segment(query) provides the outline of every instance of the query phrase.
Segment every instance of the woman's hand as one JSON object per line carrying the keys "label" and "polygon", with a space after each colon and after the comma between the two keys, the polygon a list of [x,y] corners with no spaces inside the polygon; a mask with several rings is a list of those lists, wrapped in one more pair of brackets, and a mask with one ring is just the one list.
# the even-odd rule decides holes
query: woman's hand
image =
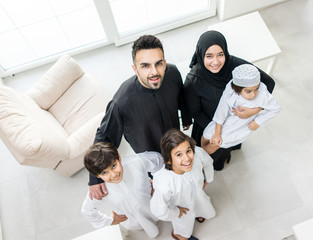
{"label": "woman's hand", "polygon": [[235,116],[237,116],[242,119],[246,119],[250,117],[259,113],[262,109],[261,107],[255,108],[249,108],[240,106],[236,108],[233,108],[232,111],[233,112]]}

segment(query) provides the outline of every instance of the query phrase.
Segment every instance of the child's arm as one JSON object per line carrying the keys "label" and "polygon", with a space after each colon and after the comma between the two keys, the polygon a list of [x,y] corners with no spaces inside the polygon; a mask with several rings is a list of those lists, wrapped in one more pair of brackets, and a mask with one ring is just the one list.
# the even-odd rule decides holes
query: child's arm
{"label": "child's arm", "polygon": [[210,140],[206,138],[205,138],[204,134],[201,138],[201,146],[202,148],[206,148],[206,146],[208,146],[210,142]]}
{"label": "child's arm", "polygon": [[162,184],[156,179],[155,178],[153,182],[155,191],[150,201],[150,208],[152,213],[159,219],[165,221],[171,221],[178,218],[181,214],[181,211],[179,207],[171,207],[169,203],[171,198],[171,194],[167,187],[163,184]]}
{"label": "child's arm", "polygon": [[211,139],[210,138],[210,143],[217,145],[221,145],[222,141],[221,134],[222,129],[222,125],[217,123],[216,122],[215,132]]}
{"label": "child's arm", "polygon": [[[228,83],[224,91],[222,96],[219,101],[217,108],[215,112],[212,120],[203,131],[203,135],[201,139],[201,145],[205,150],[211,154],[211,149],[206,147],[211,143],[212,143],[216,145],[221,145],[217,143],[220,142],[221,144],[221,129],[217,129],[218,124],[223,125],[228,115],[229,110],[231,106],[228,106],[228,101],[231,97],[234,91],[231,88],[230,83]],[[211,126],[211,124],[215,124],[216,125],[215,129],[215,133],[213,136]],[[219,131],[219,135],[218,136],[217,131]]]}
{"label": "child's arm", "polygon": [[138,155],[142,160],[145,166],[145,168],[147,172],[151,172],[153,173],[161,169],[164,164],[163,158],[162,157],[160,153],[151,151],[146,151],[148,152],[140,153]]}
{"label": "child's arm", "polygon": [[[202,163],[203,171],[205,182],[211,182],[213,181],[214,175],[213,160],[208,153],[201,148],[200,147],[196,147],[195,150],[195,157],[198,162],[198,160]],[[206,185],[205,183],[203,184]]]}
{"label": "child's arm", "polygon": [[87,195],[84,202],[82,207],[81,212],[85,219],[90,222],[91,225],[95,228],[100,228],[106,226],[108,226],[112,224],[114,220],[114,218],[102,213],[99,210],[98,212],[97,205],[102,202],[98,200],[92,200],[89,198],[89,194],[87,194]]}
{"label": "child's arm", "polygon": [[274,97],[266,89],[262,92],[259,92],[259,94],[262,94],[263,101],[261,105],[261,106],[264,110],[263,112],[257,115],[254,121],[260,126],[264,126],[265,125],[280,112],[281,108]]}
{"label": "child's arm", "polygon": [[230,82],[226,85],[226,87],[220,99],[217,107],[212,120],[216,123],[223,125],[224,122],[228,115],[229,110],[231,106],[228,105],[228,101],[232,96],[234,93],[234,92],[231,87]]}

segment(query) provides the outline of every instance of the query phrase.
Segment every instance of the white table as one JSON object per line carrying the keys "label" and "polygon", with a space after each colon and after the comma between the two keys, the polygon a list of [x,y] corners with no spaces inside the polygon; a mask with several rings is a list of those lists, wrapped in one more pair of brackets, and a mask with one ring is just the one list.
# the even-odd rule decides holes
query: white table
{"label": "white table", "polygon": [[101,239],[118,240],[123,240],[119,226],[120,225],[112,225],[114,226],[109,226],[98,229],[94,231],[81,236],[73,239],[71,240],[97,240]]}
{"label": "white table", "polygon": [[0,240],[4,239],[2,237],[2,233],[1,220],[0,221]]}
{"label": "white table", "polygon": [[310,219],[306,221],[301,223],[294,226],[293,227],[293,231],[294,229],[295,236],[297,240],[312,240],[313,238],[313,219]]}
{"label": "white table", "polygon": [[229,53],[233,55],[246,60],[250,62],[254,62],[266,59],[268,60],[267,69],[265,70],[269,75],[273,68],[279,54],[281,50],[277,44],[271,33],[258,12],[255,12],[248,14],[235,18],[216,24],[209,26],[207,30],[215,30],[221,32],[225,37],[227,41]]}

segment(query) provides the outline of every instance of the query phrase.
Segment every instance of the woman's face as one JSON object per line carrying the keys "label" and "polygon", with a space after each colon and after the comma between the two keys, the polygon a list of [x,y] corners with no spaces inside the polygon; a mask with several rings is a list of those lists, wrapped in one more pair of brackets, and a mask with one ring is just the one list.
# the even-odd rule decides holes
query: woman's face
{"label": "woman's face", "polygon": [[207,70],[208,70],[213,73],[218,73],[224,65],[225,61],[225,55],[221,47],[217,45],[212,45],[212,46],[208,48],[205,54],[204,59],[204,64]]}

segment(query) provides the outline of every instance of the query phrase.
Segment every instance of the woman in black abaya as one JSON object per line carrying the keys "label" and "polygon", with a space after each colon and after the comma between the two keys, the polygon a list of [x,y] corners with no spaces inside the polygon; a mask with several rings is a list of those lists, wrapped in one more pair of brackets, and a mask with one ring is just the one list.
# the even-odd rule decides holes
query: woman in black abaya
{"label": "woman in black abaya", "polygon": [[[184,85],[185,103],[186,102],[189,113],[194,120],[192,132],[192,136],[196,141],[199,147],[201,144],[201,138],[204,129],[212,119],[223,92],[227,84],[232,78],[232,72],[235,67],[249,62],[234,56],[228,54],[227,43],[225,37],[220,33],[216,31],[207,31],[201,35],[198,41],[194,55],[189,66],[191,69],[187,75]],[[240,144],[230,149],[219,148],[216,152],[210,155],[214,161],[214,170],[222,170],[224,166],[224,162],[230,162],[230,151],[236,149],[240,149]],[[246,108],[242,108],[239,110],[234,109],[234,114],[241,118],[247,118],[260,112],[262,108],[256,108],[252,109]],[[267,87],[270,93],[272,92],[275,84],[274,80],[268,75],[266,73],[259,69],[261,76],[261,80]]]}

